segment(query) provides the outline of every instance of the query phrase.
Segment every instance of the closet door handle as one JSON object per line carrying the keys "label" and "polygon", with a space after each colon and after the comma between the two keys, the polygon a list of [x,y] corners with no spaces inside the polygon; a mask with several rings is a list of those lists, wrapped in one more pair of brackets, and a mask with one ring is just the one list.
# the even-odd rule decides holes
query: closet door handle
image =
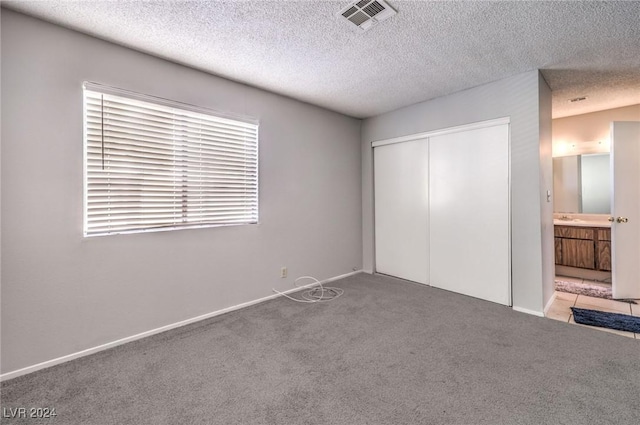
{"label": "closet door handle", "polygon": [[615,220],[619,223],[626,223],[628,222],[628,218],[624,217],[619,217]]}

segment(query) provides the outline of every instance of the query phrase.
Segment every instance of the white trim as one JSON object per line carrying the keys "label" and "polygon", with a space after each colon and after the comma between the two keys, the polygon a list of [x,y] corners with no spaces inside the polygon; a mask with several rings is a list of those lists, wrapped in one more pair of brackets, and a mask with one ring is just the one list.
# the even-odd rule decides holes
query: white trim
{"label": "white trim", "polygon": [[[0,375],[0,382],[14,378],[89,355],[130,342],[200,321],[226,313],[237,310],[267,301],[282,296],[278,294],[274,294],[265,297],[226,308],[185,320],[157,328],[84,350],[16,370]],[[326,279],[320,282],[314,282],[305,286],[301,286],[282,292],[283,294],[287,294],[301,290],[321,283],[323,284],[348,277],[362,272],[362,270],[357,270],[352,272]]]}
{"label": "white trim", "polygon": [[523,308],[515,306],[513,306],[512,309],[519,312],[528,314],[540,317],[544,317],[544,313],[542,312],[537,311]]}
{"label": "white trim", "polygon": [[546,315],[552,304],[555,300],[557,296],[557,292],[555,290],[543,310],[543,313],[546,317]]}
{"label": "white trim", "polygon": [[508,306],[513,306],[513,266],[512,262],[513,256],[512,257],[513,243],[512,220],[512,140],[511,133],[512,129],[510,123],[510,118],[507,117],[508,134],[507,135],[508,140],[507,143],[507,177],[508,181],[507,183],[508,221],[507,225],[508,229],[508,283]]}
{"label": "white trim", "polygon": [[510,117],[504,117],[495,119],[478,122],[452,127],[426,132],[419,133],[387,139],[370,142],[372,147],[384,146],[385,145],[405,142],[432,137],[453,133],[495,126],[499,125],[510,124]]}

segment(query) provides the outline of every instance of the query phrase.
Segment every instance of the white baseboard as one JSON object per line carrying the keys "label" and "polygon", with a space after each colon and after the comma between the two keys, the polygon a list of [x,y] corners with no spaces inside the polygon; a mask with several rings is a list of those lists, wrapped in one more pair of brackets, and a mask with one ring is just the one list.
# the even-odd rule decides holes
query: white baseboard
{"label": "white baseboard", "polygon": [[540,317],[544,317],[544,313],[542,312],[537,311],[519,307],[515,306],[513,306],[512,309],[519,312],[528,314]]}
{"label": "white baseboard", "polygon": [[555,290],[552,295],[546,305],[543,311],[545,316],[553,303],[555,301],[557,293]]}
{"label": "white baseboard", "polygon": [[[14,378],[79,358],[127,343],[183,326],[246,307],[261,303],[282,296],[278,294],[274,294],[265,297],[230,307],[164,326],[137,334],[104,344],[77,352],[6,373],[0,375],[0,382]],[[362,272],[362,270],[357,270],[352,272],[326,279],[320,282],[323,284],[351,276]],[[308,285],[293,288],[281,293],[286,294],[298,291],[302,289],[317,285],[319,284],[315,282]]]}

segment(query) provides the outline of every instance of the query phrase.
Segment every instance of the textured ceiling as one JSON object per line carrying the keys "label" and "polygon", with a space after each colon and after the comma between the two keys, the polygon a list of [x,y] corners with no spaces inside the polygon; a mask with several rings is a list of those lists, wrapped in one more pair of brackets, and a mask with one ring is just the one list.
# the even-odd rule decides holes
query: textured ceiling
{"label": "textured ceiling", "polygon": [[[356,117],[367,117],[535,69],[540,69],[552,89],[554,118],[640,103],[640,2],[526,2],[444,2],[387,0],[399,13],[364,33],[336,15],[350,1],[108,1],[89,1],[3,2],[3,6],[99,37],[107,40],[237,81],[285,95]],[[586,95],[585,101],[569,104],[568,99]]]}

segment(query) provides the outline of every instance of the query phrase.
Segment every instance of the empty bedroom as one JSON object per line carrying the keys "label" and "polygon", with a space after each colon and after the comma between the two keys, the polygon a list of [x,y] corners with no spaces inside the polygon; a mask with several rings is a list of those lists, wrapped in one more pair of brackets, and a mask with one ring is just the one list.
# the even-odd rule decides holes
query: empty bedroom
{"label": "empty bedroom", "polygon": [[[640,424],[640,26],[640,2],[454,1],[56,1],[1,2],[0,277],[0,424],[486,424]],[[580,184],[611,188],[596,215],[581,206],[567,207],[570,188],[557,185],[563,166],[587,171],[591,158],[564,159],[576,145],[582,154],[594,154],[605,174]],[[596,289],[575,288],[591,281]]]}

